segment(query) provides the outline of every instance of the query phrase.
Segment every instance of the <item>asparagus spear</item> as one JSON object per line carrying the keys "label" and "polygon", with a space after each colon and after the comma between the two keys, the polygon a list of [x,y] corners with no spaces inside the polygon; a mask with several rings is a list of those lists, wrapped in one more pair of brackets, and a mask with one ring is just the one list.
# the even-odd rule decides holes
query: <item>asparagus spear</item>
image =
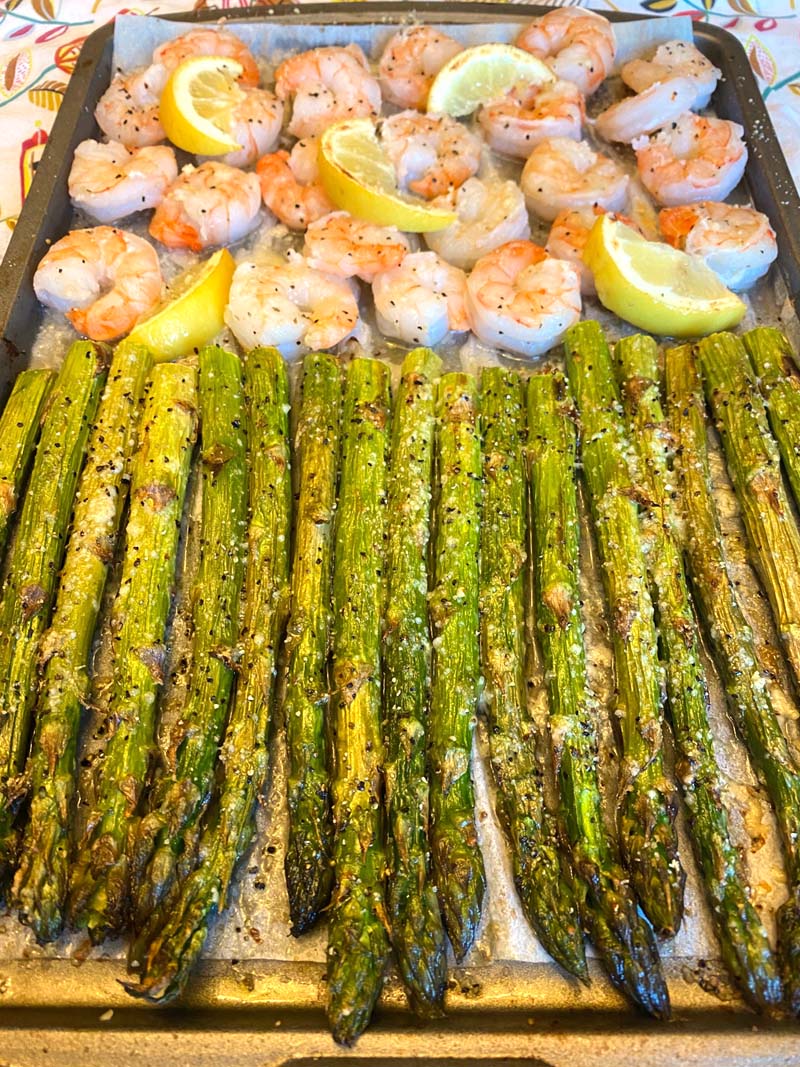
{"label": "asparagus spear", "polygon": [[728,468],[740,505],[745,530],[770,603],[796,685],[800,690],[800,587],[796,581],[800,570],[800,535],[782,482],[779,454],[768,427],[764,405],[753,380],[747,355],[740,340],[731,334],[715,334],[701,341],[696,349],[708,399],[721,437]]}
{"label": "asparagus spear", "polygon": [[42,414],[53,383],[54,373],[48,370],[25,370],[18,375],[0,418],[0,562],[4,553],[11,520],[17,508],[20,492],[34,449],[40,429]]}
{"label": "asparagus spear", "polygon": [[622,750],[619,819],[620,845],[642,907],[659,934],[671,936],[678,930],[682,916],[685,875],[680,864],[675,826],[675,796],[664,775],[662,740],[661,675],[657,658],[656,636],[642,540],[629,465],[630,445],[624,430],[619,397],[608,348],[598,323],[585,321],[567,331],[565,347],[570,384],[578,405],[582,424],[581,453],[612,624],[611,634],[616,670],[616,718],[619,724]]}
{"label": "asparagus spear", "polygon": [[482,468],[477,383],[472,376],[451,372],[440,379],[436,402],[437,425],[436,454],[438,497],[434,512],[434,586],[429,605],[434,641],[430,720],[431,801],[431,839],[433,868],[446,928],[458,960],[462,959],[472,944],[479,922],[486,879],[477,837],[471,769],[471,754],[480,683],[479,609],[479,530]]}
{"label": "asparagus spear", "polygon": [[244,571],[247,518],[247,487],[245,418],[240,361],[236,355],[214,345],[201,350],[199,384],[203,472],[200,560],[193,596],[193,636],[190,690],[187,701],[171,735],[166,764],[151,791],[147,814],[141,819],[130,848],[131,888],[135,930],[144,930],[154,910],[174,884],[179,863],[192,865],[198,830],[198,822],[209,802],[221,736],[225,722],[234,676],[235,647],[238,636],[238,614]]}
{"label": "asparagus spear", "polygon": [[743,342],[758,376],[769,419],[793,493],[796,505],[800,506],[800,371],[793,351],[785,335],[775,328],[759,327],[744,335]]}
{"label": "asparagus spear", "polygon": [[560,810],[578,882],[582,919],[614,983],[643,1009],[660,1018],[669,1016],[669,999],[653,934],[638,910],[636,901],[618,861],[616,845],[606,834],[597,768],[596,705],[589,690],[578,574],[580,529],[575,479],[577,440],[574,409],[562,374],[547,372],[532,376],[528,386],[528,428],[534,556],[535,617],[548,683],[551,734],[559,786]]}
{"label": "asparagus spear", "polygon": [[27,774],[30,782],[31,810],[24,834],[14,892],[23,918],[32,925],[39,941],[53,940],[60,932],[69,876],[69,827],[76,788],[78,735],[82,708],[88,697],[91,646],[109,567],[113,559],[122,510],[127,493],[127,469],[137,430],[141,396],[152,358],[147,348],[121,345],[116,349],[88,443],[88,457],[78,485],[72,525],[52,621],[42,645],[44,675],[36,711],[36,723]]}
{"label": "asparagus spear", "polygon": [[84,461],[86,442],[107,371],[107,350],[89,342],[75,342],[68,351],[53,388],[48,414],[44,422],[23,507],[0,608],[0,878],[5,879],[16,856],[15,816],[18,803],[26,788],[21,774],[27,752],[37,686],[37,666],[40,641],[49,619],[79,474]]}
{"label": "asparagus spear", "polygon": [[481,636],[491,762],[496,781],[499,812],[511,842],[515,881],[525,912],[544,947],[564,969],[587,981],[583,939],[573,886],[573,876],[559,854],[557,825],[545,802],[543,787],[544,772],[537,749],[536,727],[527,705],[525,626],[526,500],[523,442],[525,435],[525,393],[519,374],[491,367],[483,372],[481,385],[484,444],[484,490],[481,535]]}
{"label": "asparagus spear", "polygon": [[292,931],[299,935],[312,925],[329,902],[333,878],[328,723],[329,703],[327,663],[331,621],[330,609],[333,523],[336,501],[341,405],[341,374],[336,358],[324,353],[305,356],[303,390],[296,436],[296,453],[300,473],[292,577],[292,610],[287,632],[287,677],[284,704],[288,760],[289,833],[285,863]]}
{"label": "asparagus spear", "polygon": [[333,626],[334,748],[333,796],[335,885],[330,910],[328,957],[328,1016],[336,1041],[350,1045],[366,1027],[382,986],[383,972],[390,951],[384,900],[385,852],[383,834],[381,779],[384,758],[381,716],[381,647],[385,522],[386,457],[389,429],[389,367],[375,360],[354,359],[348,370],[342,422],[342,470],[336,523],[333,590],[334,614]]}
{"label": "asparagus spear", "polygon": [[268,739],[278,651],[288,608],[291,482],[288,417],[289,388],[285,365],[278,350],[257,348],[249,353],[245,361],[245,383],[249,412],[249,492],[250,508],[242,658],[234,701],[221,752],[221,782],[214,816],[202,834],[199,865],[181,885],[176,902],[157,908],[148,927],[150,934],[140,982],[130,990],[162,1003],[180,994],[202,949],[212,918],[224,909],[235,867],[251,840],[255,825],[255,805],[265,786],[269,766]]}
{"label": "asparagus spear", "polygon": [[427,774],[427,732],[431,646],[428,626],[427,559],[430,542],[431,480],[433,456],[435,380],[441,371],[441,361],[430,348],[411,351],[403,362],[393,425],[391,471],[389,479],[386,626],[384,650],[387,751],[386,784],[389,837],[388,911],[393,947],[412,1007],[422,1016],[440,1015],[447,975],[445,937],[436,891],[431,881],[428,836],[429,789]]}
{"label": "asparagus spear", "polygon": [[718,517],[711,490],[702,387],[690,346],[683,346],[666,352],[666,372],[670,426],[677,444],[682,504],[687,525],[686,550],[693,591],[725,689],[731,716],[747,746],[751,762],[772,801],[784,849],[790,896],[778,913],[779,949],[784,968],[784,980],[793,1012],[800,1013],[800,771],[793,760],[771,700],[769,681],[759,662],[752,632],[746,621],[725,565]]}
{"label": "asparagus spear", "polygon": [[722,798],[722,777],[715,755],[708,715],[709,700],[704,669],[700,656],[696,624],[683,569],[681,553],[670,526],[671,477],[667,467],[666,450],[668,435],[659,395],[657,345],[652,338],[639,335],[620,340],[615,352],[630,436],[636,445],[642,488],[648,499],[640,514],[648,547],[648,566],[652,579],[667,686],[668,702],[677,749],[678,774],[688,810],[690,833],[724,961],[748,1000],[758,1011],[776,1006],[783,999],[780,978],[764,926],[750,900],[747,873],[729,834],[727,814]]}
{"label": "asparagus spear", "polygon": [[[179,364],[164,363],[154,366],[145,401],[140,442],[131,465],[131,501],[119,589],[112,608],[111,623],[114,640],[114,667],[108,714],[109,738],[99,768],[93,807],[73,866],[70,916],[75,927],[86,928],[94,943],[123,928],[129,875],[126,847],[129,827],[139,804],[154,741],[157,700],[163,678],[165,655],[164,635],[170,606],[181,520],[193,444],[197,433],[197,377],[195,369]],[[48,889],[44,880],[40,892],[46,901]]]}

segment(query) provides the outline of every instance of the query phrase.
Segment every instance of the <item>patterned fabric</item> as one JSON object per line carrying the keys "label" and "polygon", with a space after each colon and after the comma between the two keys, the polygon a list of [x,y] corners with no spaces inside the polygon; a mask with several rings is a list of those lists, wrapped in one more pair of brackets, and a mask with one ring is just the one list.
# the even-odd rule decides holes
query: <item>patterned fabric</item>
{"label": "patterned fabric", "polygon": [[[0,0],[0,255],[5,250],[83,42],[91,31],[122,12],[160,14],[210,7],[231,13],[251,5],[252,0],[220,0],[212,5],[203,0],[163,0],[127,7],[114,0]],[[597,9],[685,17],[709,21],[734,33],[743,42],[796,181],[800,183],[800,0],[580,0],[583,4]]]}

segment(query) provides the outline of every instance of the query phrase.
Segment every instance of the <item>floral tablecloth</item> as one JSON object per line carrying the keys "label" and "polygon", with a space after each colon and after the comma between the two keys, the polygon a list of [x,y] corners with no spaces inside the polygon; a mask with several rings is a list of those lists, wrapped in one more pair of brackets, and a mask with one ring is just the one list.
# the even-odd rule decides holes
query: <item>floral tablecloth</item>
{"label": "floral tablecloth", "polygon": [[[251,5],[255,0],[222,0],[212,5],[203,0],[163,0],[126,6],[115,0],[0,0],[0,255],[4,253],[83,42],[92,31],[121,12],[159,14],[211,7],[232,13]],[[800,184],[800,0],[580,0],[581,4],[603,10],[634,12],[709,21],[736,34],[744,45],[796,181]]]}

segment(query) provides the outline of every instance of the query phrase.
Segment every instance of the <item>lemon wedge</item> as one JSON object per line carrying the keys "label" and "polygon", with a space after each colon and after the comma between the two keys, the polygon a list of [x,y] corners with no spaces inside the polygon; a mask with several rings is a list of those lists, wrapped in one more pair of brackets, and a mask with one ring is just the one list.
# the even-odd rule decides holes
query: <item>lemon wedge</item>
{"label": "lemon wedge", "polygon": [[332,202],[357,217],[379,225],[391,225],[408,232],[427,232],[443,229],[455,221],[456,213],[432,206],[422,199],[406,195],[398,188],[394,167],[379,144],[375,124],[368,118],[346,120],[332,125],[323,134],[320,140],[318,161],[320,181]]}
{"label": "lemon wedge", "polygon": [[665,244],[647,241],[629,227],[604,214],[593,224],[582,258],[593,274],[599,298],[603,305],[629,323],[651,333],[684,338],[699,336],[731,328],[740,322],[746,311],[744,303],[722,283],[716,274],[701,260]]}
{"label": "lemon wedge", "polygon": [[427,112],[448,114],[455,117],[469,115],[480,106],[501,98],[516,85],[545,84],[553,82],[556,77],[541,60],[524,50],[508,44],[490,43],[466,49],[456,55],[443,66],[436,76],[430,88],[427,104]]}
{"label": "lemon wedge", "polygon": [[176,277],[168,286],[164,297],[153,313],[134,327],[127,339],[129,343],[145,345],[151,351],[158,362],[169,361],[186,355],[212,340],[223,329],[224,321],[223,316],[235,267],[233,258],[227,249],[220,249],[209,258],[195,265]]}
{"label": "lemon wedge", "polygon": [[160,119],[168,138],[178,147],[195,154],[214,156],[237,150],[241,147],[230,133],[230,118],[232,110],[245,96],[236,79],[244,72],[241,64],[229,58],[214,56],[198,56],[186,60],[177,67],[166,84],[160,102]]}

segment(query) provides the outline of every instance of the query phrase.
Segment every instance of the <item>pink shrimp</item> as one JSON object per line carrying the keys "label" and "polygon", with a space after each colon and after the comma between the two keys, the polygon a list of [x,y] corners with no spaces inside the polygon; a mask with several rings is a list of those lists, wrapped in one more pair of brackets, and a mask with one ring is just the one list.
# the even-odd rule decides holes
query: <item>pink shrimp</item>
{"label": "pink shrimp", "polygon": [[318,178],[317,159],[317,143],[315,138],[297,141],[290,153],[283,150],[264,156],[259,160],[256,169],[260,182],[263,201],[283,224],[294,230],[303,231],[312,223],[335,210],[335,205],[331,202]]}
{"label": "pink shrimp", "polygon": [[508,155],[526,159],[537,144],[550,137],[566,137],[580,141],[585,117],[585,103],[583,95],[575,83],[559,80],[546,84],[533,84],[513,89],[507,96],[482,108],[477,116],[491,149]]}
{"label": "pink shrimp", "polygon": [[258,221],[261,199],[260,187],[257,176],[217,162],[207,162],[196,168],[187,166],[170,188],[151,219],[149,233],[162,243],[172,248],[185,247],[197,252],[214,245],[228,245],[241,239],[255,227]]}
{"label": "pink shrimp", "polygon": [[381,144],[395,168],[399,185],[429,200],[460,186],[477,172],[481,157],[481,141],[458,120],[446,115],[425,115],[410,110],[393,115],[381,123]]}
{"label": "pink shrimp", "polygon": [[177,166],[174,150],[168,146],[150,146],[129,149],[117,142],[101,143],[90,139],[80,143],[76,148],[68,182],[69,195],[74,205],[102,223],[113,222],[136,212],[156,207],[161,201],[167,189],[177,177]]}
{"label": "pink shrimp", "polygon": [[72,231],[52,246],[40,262],[33,279],[34,291],[41,302],[62,311],[79,332],[96,341],[113,340],[129,332],[138,320],[153,310],[161,297],[162,279],[157,253],[149,242],[123,230],[106,226]]}
{"label": "pink shrimp", "polygon": [[300,138],[321,134],[331,123],[348,118],[376,117],[380,112],[382,100],[379,83],[370,73],[366,57],[357,45],[352,44],[345,47],[321,47],[292,56],[281,63],[275,73],[275,91],[280,100],[292,99],[292,115],[288,128],[289,133]]}
{"label": "pink shrimp", "polygon": [[579,321],[582,309],[578,271],[572,263],[550,257],[542,248],[529,241],[513,241],[499,247],[477,261],[467,281],[468,306],[473,330],[480,340],[486,344],[530,357],[542,354],[559,342],[568,328]]}
{"label": "pink shrimp", "polygon": [[464,48],[459,42],[428,25],[418,25],[399,30],[387,42],[379,63],[379,76],[383,94],[387,100],[403,108],[424,110],[432,81],[441,68]]}
{"label": "pink shrimp", "polygon": [[591,95],[611,72],[616,54],[616,44],[612,24],[601,15],[589,10],[558,7],[531,22],[517,37],[516,44],[545,61],[557,77],[575,83],[585,95]]}
{"label": "pink shrimp", "polygon": [[397,228],[378,226],[353,217],[347,211],[334,212],[311,224],[306,231],[304,254],[309,265],[315,269],[346,278],[358,277],[370,283],[378,273],[398,266],[409,251],[408,239]]}
{"label": "pink shrimp", "polygon": [[728,120],[701,117],[687,112],[668,127],[654,136],[635,139],[632,144],[636,154],[638,171],[643,184],[659,203],[665,206],[674,206],[706,200],[724,200],[738,183],[744,172],[748,155],[742,136],[742,127]]}

